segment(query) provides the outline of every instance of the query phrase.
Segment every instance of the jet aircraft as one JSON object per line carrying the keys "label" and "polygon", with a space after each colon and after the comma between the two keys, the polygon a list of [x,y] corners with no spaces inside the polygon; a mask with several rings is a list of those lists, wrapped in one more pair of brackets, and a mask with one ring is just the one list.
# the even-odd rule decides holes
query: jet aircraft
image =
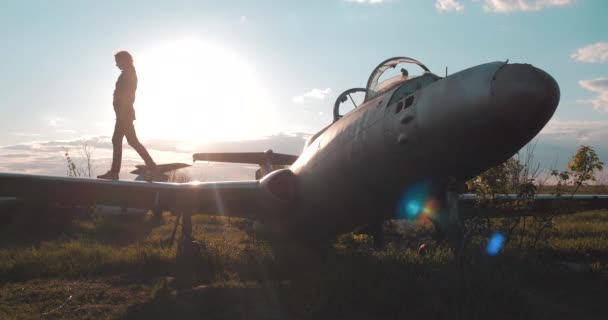
{"label": "jet aircraft", "polygon": [[[503,62],[492,62],[479,65],[442,77],[432,73],[422,62],[406,57],[395,57],[383,61],[372,71],[365,88],[353,88],[341,93],[334,105],[333,122],[309,138],[300,156],[277,154],[270,151],[255,153],[202,153],[194,155],[194,160],[240,162],[261,164],[256,180],[188,183],[183,184],[134,181],[114,181],[4,173],[0,174],[0,196],[18,197],[34,201],[74,205],[85,204],[101,204],[140,208],[159,208],[184,213],[185,240],[189,240],[189,218],[191,213],[242,217],[262,221],[281,234],[308,239],[328,239],[340,232],[347,232],[361,226],[375,225],[387,219],[421,211],[423,205],[407,202],[409,196],[416,197],[421,185],[431,185],[427,192],[441,199],[450,194],[450,181],[465,181],[508,159],[537,135],[554,114],[560,100],[560,91],[557,83],[548,73],[531,65]],[[363,101],[352,111],[342,114],[339,107],[357,91],[365,95]],[[413,75],[405,68],[396,76],[386,78],[386,72],[395,69],[399,64],[420,70],[418,75]],[[439,201],[441,212],[458,202],[470,202],[470,198],[447,197],[452,201]],[[272,171],[272,165],[283,165],[290,167]]]}

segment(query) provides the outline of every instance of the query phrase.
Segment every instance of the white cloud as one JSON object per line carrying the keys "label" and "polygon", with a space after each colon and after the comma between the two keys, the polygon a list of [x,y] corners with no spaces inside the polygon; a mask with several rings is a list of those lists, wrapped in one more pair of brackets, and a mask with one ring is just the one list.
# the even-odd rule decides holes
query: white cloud
{"label": "white cloud", "polygon": [[38,133],[24,133],[18,132],[20,133],[15,133],[16,136],[23,137],[38,137],[42,135]]}
{"label": "white cloud", "polygon": [[552,7],[565,6],[573,4],[576,0],[484,0],[484,11],[504,13],[516,11],[538,11],[544,9],[548,7]]}
{"label": "white cloud", "polygon": [[319,89],[315,88],[310,91],[302,95],[297,96],[292,98],[293,103],[301,104],[303,103],[305,98],[312,98],[320,100],[323,100],[330,92],[331,94],[331,88],[321,89]]}
{"label": "white cloud", "polygon": [[601,142],[608,141],[608,121],[592,120],[562,120],[558,118],[554,118],[548,123],[540,134],[556,140],[583,142]]}
{"label": "white cloud", "polygon": [[598,94],[598,96],[592,99],[579,101],[579,102],[591,104],[595,110],[602,112],[608,112],[608,78],[598,78],[590,80],[580,80],[579,82],[580,86],[590,91],[594,92]]}
{"label": "white cloud", "polygon": [[464,5],[459,2],[460,1],[454,0],[436,0],[435,6],[438,11],[441,12],[445,12],[454,11],[459,12],[464,10]]}
{"label": "white cloud", "polygon": [[580,62],[595,63],[608,62],[608,42],[598,42],[578,49],[571,57],[574,60]]}
{"label": "white cloud", "polygon": [[304,96],[318,99],[322,99],[326,98],[324,97],[330,93],[331,93],[331,88],[321,89],[315,89],[317,88],[313,89]]}
{"label": "white cloud", "polygon": [[345,0],[345,2],[355,3],[364,4],[380,4],[390,2],[387,0]]}
{"label": "white cloud", "polygon": [[[67,167],[65,152],[67,148],[72,159],[79,168],[85,165],[81,150],[83,141],[79,138],[70,140],[34,141],[14,145],[0,146],[0,172],[7,172],[65,176]],[[249,140],[212,142],[194,145],[187,151],[179,150],[179,141],[167,140],[145,141],[144,144],[157,163],[168,163],[177,162],[192,163],[192,152],[251,152],[271,149],[278,153],[284,153],[297,155],[301,153],[304,143],[311,134],[302,132],[294,133],[279,133],[257,139]],[[196,165],[183,171],[193,178],[202,181],[212,181],[241,180],[252,179],[258,166],[234,164],[212,163],[197,163]],[[109,137],[105,136],[87,137],[86,142],[93,148],[94,174],[104,173],[110,166],[112,155],[112,145]],[[128,180],[136,177],[128,172],[133,170],[134,166],[143,162],[134,150],[124,143],[121,178]]]}
{"label": "white cloud", "polygon": [[240,16],[239,20],[241,24],[246,24],[248,22],[248,18],[245,16]]}

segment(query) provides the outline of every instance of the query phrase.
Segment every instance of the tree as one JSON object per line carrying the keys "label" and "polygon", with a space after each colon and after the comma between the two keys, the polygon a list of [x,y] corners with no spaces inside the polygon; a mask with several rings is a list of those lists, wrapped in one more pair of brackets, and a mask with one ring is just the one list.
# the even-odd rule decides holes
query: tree
{"label": "tree", "polygon": [[568,165],[568,167],[574,178],[574,182],[575,188],[571,195],[574,195],[578,190],[578,189],[588,181],[596,181],[595,172],[603,170],[604,163],[600,161],[598,156],[593,148],[589,146],[581,145],[575,154],[571,159]]}
{"label": "tree", "polygon": [[488,198],[493,199],[497,194],[506,193],[508,189],[510,180],[508,169],[505,162],[487,170],[467,183],[470,189],[475,189],[477,194],[484,199]]}
{"label": "tree", "polygon": [[[466,223],[469,242],[472,234],[488,236],[497,228],[504,234],[506,243],[515,237],[517,228],[523,222],[522,229],[526,228],[526,217],[515,212],[529,210],[532,206],[537,189],[536,183],[540,170],[540,163],[534,161],[536,142],[528,145],[524,151],[517,154],[503,163],[489,169],[473,179],[467,182],[470,189],[474,189],[478,197],[478,206],[483,208],[479,215]],[[490,216],[482,212],[489,212],[497,207],[514,210],[514,214],[501,218],[497,227]],[[505,202],[495,202],[496,195],[510,193],[517,195],[515,199]],[[525,233],[521,230],[519,245],[521,247]]]}
{"label": "tree", "polygon": [[555,186],[555,194],[560,197],[562,193],[570,178],[570,172],[566,170],[562,171],[561,172],[555,169],[551,170],[550,175],[554,177],[557,181],[557,183]]}

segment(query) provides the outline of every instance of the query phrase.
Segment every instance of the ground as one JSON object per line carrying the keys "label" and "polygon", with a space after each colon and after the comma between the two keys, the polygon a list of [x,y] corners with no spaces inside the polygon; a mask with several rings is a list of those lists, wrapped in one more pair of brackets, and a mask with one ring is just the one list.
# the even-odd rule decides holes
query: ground
{"label": "ground", "polygon": [[[370,236],[351,234],[340,235],[330,250],[322,253],[289,243],[274,246],[254,231],[252,221],[221,217],[194,216],[194,233],[197,243],[196,255],[192,260],[195,267],[195,286],[179,290],[174,276],[180,269],[175,264],[176,243],[169,243],[176,217],[165,213],[160,223],[150,215],[102,216],[94,214],[54,215],[29,208],[10,219],[6,217],[0,225],[0,319],[196,319],[204,317],[214,319],[306,319],[315,318],[387,319],[423,317],[427,319],[605,319],[608,315],[608,211],[593,211],[561,216],[551,221],[527,219],[525,229],[522,220],[498,256],[489,256],[485,251],[487,240],[483,231],[470,239],[466,248],[457,256],[445,245],[434,241],[432,224],[392,222],[384,227],[388,246],[379,252],[372,249]],[[508,221],[493,219],[466,226],[471,230],[482,227],[501,229]],[[418,255],[417,248],[424,241],[430,248],[424,256]]]}

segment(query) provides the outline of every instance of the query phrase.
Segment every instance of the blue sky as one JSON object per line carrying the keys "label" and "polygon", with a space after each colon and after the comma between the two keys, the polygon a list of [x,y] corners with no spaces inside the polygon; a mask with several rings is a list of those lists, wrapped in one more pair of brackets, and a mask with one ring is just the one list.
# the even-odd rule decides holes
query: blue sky
{"label": "blue sky", "polygon": [[[370,72],[380,61],[392,56],[410,56],[423,62],[435,73],[443,75],[446,65],[450,73],[485,62],[500,60],[530,63],[552,74],[561,86],[561,103],[553,120],[539,138],[539,143],[555,149],[572,150],[582,143],[588,143],[600,150],[608,150],[608,54],[608,29],[605,24],[608,2],[597,0],[423,0],[227,1],[4,1],[0,2],[0,38],[4,50],[0,50],[0,147],[44,141],[61,141],[112,135],[114,117],[111,102],[114,83],[119,73],[114,66],[113,53],[120,49],[130,50],[134,55],[140,78],[136,107],[138,135],[142,141],[159,141],[164,138],[195,143],[217,140],[231,133],[230,139],[251,139],[283,132],[314,132],[328,124],[334,99],[343,90],[364,85]],[[202,84],[189,87],[196,95],[185,94],[179,80]],[[184,102],[184,94],[195,101]]]}

